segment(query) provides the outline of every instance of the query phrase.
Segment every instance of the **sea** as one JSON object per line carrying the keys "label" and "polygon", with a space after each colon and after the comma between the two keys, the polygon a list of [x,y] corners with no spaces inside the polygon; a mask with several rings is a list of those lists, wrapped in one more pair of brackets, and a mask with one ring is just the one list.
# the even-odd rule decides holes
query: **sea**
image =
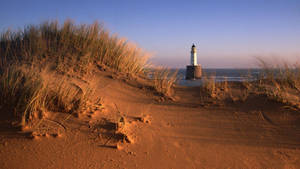
{"label": "sea", "polygon": [[[259,75],[262,73],[262,69],[216,69],[211,68],[207,69],[202,69],[202,75],[208,78],[213,78],[216,82],[229,81],[235,82],[248,81],[252,81],[258,79]],[[178,71],[177,77],[178,79],[177,84],[183,86],[198,86],[202,84],[203,83],[203,79],[188,80],[185,79],[186,69],[177,69]],[[171,69],[171,71],[176,71],[176,69]]]}

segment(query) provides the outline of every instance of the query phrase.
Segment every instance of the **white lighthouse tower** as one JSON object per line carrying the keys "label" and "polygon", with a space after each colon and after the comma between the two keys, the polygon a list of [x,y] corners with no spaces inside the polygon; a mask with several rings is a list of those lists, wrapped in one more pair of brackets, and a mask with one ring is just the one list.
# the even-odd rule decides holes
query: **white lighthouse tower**
{"label": "white lighthouse tower", "polygon": [[191,50],[191,65],[192,65],[196,66],[197,64],[197,51],[195,46],[193,43]]}
{"label": "white lighthouse tower", "polygon": [[196,47],[193,43],[191,50],[191,61],[190,65],[187,65],[186,74],[186,79],[200,79],[202,75],[202,69],[200,63],[198,66],[197,61],[197,54]]}

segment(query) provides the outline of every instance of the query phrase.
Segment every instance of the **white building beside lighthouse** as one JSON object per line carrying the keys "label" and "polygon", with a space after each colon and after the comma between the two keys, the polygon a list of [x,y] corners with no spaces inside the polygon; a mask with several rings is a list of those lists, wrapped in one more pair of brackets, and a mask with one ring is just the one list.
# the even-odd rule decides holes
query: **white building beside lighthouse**
{"label": "white building beside lighthouse", "polygon": [[191,65],[192,65],[196,66],[197,64],[197,52],[196,47],[193,43],[191,50]]}

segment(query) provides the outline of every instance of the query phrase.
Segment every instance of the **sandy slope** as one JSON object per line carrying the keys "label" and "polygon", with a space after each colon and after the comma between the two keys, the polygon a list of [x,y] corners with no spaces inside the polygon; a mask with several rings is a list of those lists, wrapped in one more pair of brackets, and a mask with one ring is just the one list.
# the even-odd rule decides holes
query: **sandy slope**
{"label": "sandy slope", "polygon": [[[176,168],[180,169],[187,168],[291,168],[300,168],[300,114],[296,111],[285,109],[279,104],[270,102],[262,98],[251,98],[244,103],[240,103],[229,106],[211,106],[205,107],[198,105],[197,88],[188,88],[178,87],[176,91],[177,101],[157,102],[155,96],[138,84],[118,77],[112,78],[106,73],[98,74],[97,94],[104,98],[104,111],[95,111],[87,117],[77,118],[73,117],[63,122],[66,130],[61,126],[50,121],[46,124],[55,130],[59,130],[62,136],[57,138],[49,135],[35,139],[30,139],[25,135],[19,134],[2,128],[0,139],[0,168],[6,169],[19,168],[83,168],[140,168],[159,169]],[[121,143],[116,149],[118,139],[103,136],[100,131],[108,131],[113,130],[114,124],[120,116],[118,110],[126,120],[125,132],[133,143]],[[52,115],[60,123],[66,115],[57,113]],[[139,117],[147,117],[151,123],[142,122]],[[96,128],[94,124],[99,122],[103,124]],[[108,119],[107,123],[103,122],[103,118]]]}

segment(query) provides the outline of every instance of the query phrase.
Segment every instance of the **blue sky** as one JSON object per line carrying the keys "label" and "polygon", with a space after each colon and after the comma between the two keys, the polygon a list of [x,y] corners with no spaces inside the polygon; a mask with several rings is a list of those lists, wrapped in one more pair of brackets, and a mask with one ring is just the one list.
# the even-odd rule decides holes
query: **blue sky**
{"label": "blue sky", "polygon": [[8,1],[0,0],[0,30],[21,28],[27,24],[35,24],[43,21],[56,19],[62,21],[68,18],[72,19],[77,23],[91,23],[96,20],[104,23],[105,27],[109,29],[112,33],[116,33],[136,43],[140,46],[153,54],[152,63],[174,67],[185,67],[189,62],[191,44],[195,43],[198,50],[198,63],[207,68],[232,68],[251,67],[255,66],[255,56],[270,57],[281,58],[292,62],[300,60],[300,0],[198,0],[193,1],[183,0],[179,1],[175,0],[170,1],[156,0],[100,0],[94,1],[72,0],[53,0],[49,1],[41,0],[6,0]]}

